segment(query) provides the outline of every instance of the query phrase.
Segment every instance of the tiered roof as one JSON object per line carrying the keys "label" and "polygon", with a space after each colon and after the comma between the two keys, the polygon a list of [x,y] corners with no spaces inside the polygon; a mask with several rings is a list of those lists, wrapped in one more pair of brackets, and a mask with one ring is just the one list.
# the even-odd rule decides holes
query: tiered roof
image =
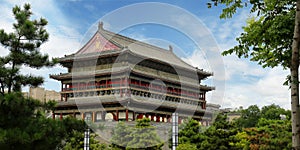
{"label": "tiered roof", "polygon": [[169,64],[172,66],[192,71],[196,71],[201,74],[205,76],[210,76],[214,74],[204,71],[195,67],[194,67],[183,61],[173,53],[172,47],[170,46],[169,50],[165,49],[136,40],[103,29],[103,24],[99,22],[99,27],[97,32],[93,36],[82,48],[75,53],[70,55],[67,55],[59,60],[63,62],[73,61],[75,59],[95,57],[99,57],[109,55],[116,55],[124,52],[128,52],[134,55],[147,59],[151,59],[154,61]]}

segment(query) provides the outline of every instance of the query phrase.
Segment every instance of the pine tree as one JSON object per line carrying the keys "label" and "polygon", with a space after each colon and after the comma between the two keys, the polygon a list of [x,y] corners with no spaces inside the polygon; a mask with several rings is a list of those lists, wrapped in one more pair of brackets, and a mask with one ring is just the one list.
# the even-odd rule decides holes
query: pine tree
{"label": "pine tree", "polygon": [[150,125],[150,119],[146,118],[142,119],[137,120],[135,127],[131,127],[126,125],[124,122],[119,122],[115,129],[114,129],[111,141],[112,145],[110,146],[114,147],[112,148],[133,150],[138,149],[157,150],[161,149],[164,144],[163,142],[158,135],[155,130],[155,127]]}
{"label": "pine tree", "polygon": [[18,6],[13,7],[13,14],[16,21],[13,25],[14,32],[10,33],[5,32],[2,28],[0,31],[0,41],[1,45],[5,47],[9,52],[8,56],[0,57],[0,92],[3,96],[6,89],[8,93],[15,91],[21,91],[21,87],[27,85],[33,86],[37,86],[43,83],[43,78],[30,75],[22,75],[20,72],[20,67],[25,66],[38,69],[45,66],[47,67],[55,65],[56,60],[50,61],[47,54],[43,55],[40,51],[40,46],[48,40],[49,35],[46,30],[45,27],[48,23],[46,19],[43,18],[31,20],[30,18],[32,15],[30,4],[25,4],[22,9]]}
{"label": "pine tree", "polygon": [[155,130],[155,127],[150,125],[150,119],[146,118],[142,119],[137,120],[137,122],[135,126],[136,127],[132,129],[132,133],[129,135],[132,139],[128,144],[126,149],[133,150],[133,149],[158,150],[162,149],[163,144],[164,146],[163,142],[158,135]]}

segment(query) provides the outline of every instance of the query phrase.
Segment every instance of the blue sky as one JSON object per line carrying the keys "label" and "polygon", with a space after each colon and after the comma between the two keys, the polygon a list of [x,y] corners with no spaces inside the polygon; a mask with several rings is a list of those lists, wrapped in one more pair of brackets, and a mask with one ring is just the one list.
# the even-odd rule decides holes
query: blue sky
{"label": "blue sky", "polygon": [[[242,27],[249,16],[248,9],[239,10],[232,19],[220,20],[219,15],[221,12],[221,8],[214,8],[208,9],[206,6],[206,1],[192,0],[188,1],[162,1],[112,0],[92,0],[84,1],[78,0],[52,1],[28,1],[32,6],[34,17],[43,17],[47,19],[49,23],[47,29],[50,35],[49,41],[42,46],[41,51],[48,54],[52,57],[62,57],[66,54],[70,54],[76,52],[95,31],[96,25],[99,20],[104,21],[104,27],[109,30],[143,41],[148,42],[166,48],[171,44],[175,49],[175,53],[184,60],[196,67],[204,69],[208,71],[214,72],[215,76],[204,82],[209,85],[216,86],[216,90],[210,93],[207,101],[221,104],[223,108],[229,107],[233,108],[241,106],[246,107],[255,104],[262,106],[274,103],[290,110],[290,101],[288,88],[282,85],[288,72],[279,67],[271,69],[268,68],[264,69],[255,63],[245,59],[239,59],[235,56],[228,56],[224,57],[220,55],[221,52],[232,47],[236,44],[235,38],[242,32]],[[23,5],[25,1],[11,0],[2,0],[0,3],[0,27],[8,31],[12,31],[13,16],[11,10],[14,5]],[[25,73],[37,74],[45,77],[46,81],[43,86],[47,89],[60,91],[60,83],[49,78],[49,73],[54,74],[67,71],[58,65],[53,68],[44,68],[40,70],[36,70],[24,67],[22,71]],[[150,18],[154,16],[162,22],[171,23],[177,28],[173,28],[165,24],[147,22],[120,29],[120,25],[124,25],[128,22],[137,20],[139,17],[144,18]],[[152,5],[144,2],[160,2],[156,4],[168,5],[174,9],[178,9],[186,14],[172,14],[171,9],[160,9],[149,11],[144,6]],[[123,10],[129,13],[133,10],[133,17],[129,17],[124,14],[120,15],[114,20],[108,17]],[[188,20],[189,16],[195,17],[200,26],[196,26],[193,20]],[[0,46],[1,55],[7,54],[7,50]],[[173,16],[177,22],[171,22]]]}

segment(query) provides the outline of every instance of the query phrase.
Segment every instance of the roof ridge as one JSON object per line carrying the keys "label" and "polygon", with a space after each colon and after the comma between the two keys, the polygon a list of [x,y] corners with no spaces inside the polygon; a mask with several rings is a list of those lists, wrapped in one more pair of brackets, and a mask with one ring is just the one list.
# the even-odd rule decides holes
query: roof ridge
{"label": "roof ridge", "polygon": [[[120,39],[130,41],[128,42],[139,44],[139,45],[148,47],[153,49],[158,50],[161,52],[162,52],[173,55],[174,57],[184,64],[190,67],[196,71],[198,71],[207,72],[202,69],[198,69],[198,67],[196,67],[184,61],[174,53],[173,47],[170,44],[169,46],[169,50],[157,46],[131,38],[117,33],[115,33],[111,31],[107,30],[103,28],[103,23],[99,23],[99,26],[98,31],[99,31],[104,34],[110,34],[107,36],[111,36],[112,37],[108,40],[115,42],[113,43],[118,43],[118,42],[113,40],[113,38],[118,38]],[[176,65],[175,63],[174,65]],[[207,73],[209,73],[208,71]]]}
{"label": "roof ridge", "polygon": [[[153,48],[157,50],[160,50],[162,52],[171,53],[171,51],[169,50],[155,45],[141,41],[125,36],[118,33],[115,33],[111,31],[106,30],[103,28],[99,28],[99,30],[97,30],[104,34],[110,34],[110,36],[117,38],[119,38],[129,41],[129,42],[139,44],[139,45],[148,47]],[[109,39],[113,41],[113,39],[114,38]],[[114,41],[116,44],[117,42]]]}
{"label": "roof ridge", "polygon": [[99,38],[99,34],[100,34],[100,38],[102,37],[106,40],[107,40],[103,46],[102,44],[102,48],[105,48],[106,44],[109,42],[111,43],[118,48],[121,49],[124,47],[122,46],[118,43],[109,39],[99,32],[101,28],[99,27],[98,31],[94,33],[92,37],[76,52],[73,54],[78,55],[78,54],[81,55],[88,49],[85,48],[87,48],[91,45],[89,44],[93,44],[93,42]]}
{"label": "roof ridge", "polygon": [[94,34],[79,50],[73,54],[74,55],[78,55],[81,51],[83,49],[90,43],[95,36],[96,36],[97,32],[95,33]]}

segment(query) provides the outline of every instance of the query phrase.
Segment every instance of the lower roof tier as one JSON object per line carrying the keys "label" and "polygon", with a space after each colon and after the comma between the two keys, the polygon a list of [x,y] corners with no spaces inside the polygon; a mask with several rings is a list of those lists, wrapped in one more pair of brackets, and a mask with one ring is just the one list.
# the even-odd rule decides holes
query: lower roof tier
{"label": "lower roof tier", "polygon": [[193,117],[200,118],[204,116],[210,115],[213,113],[200,107],[195,105],[190,105],[178,103],[169,102],[165,101],[164,102],[151,99],[152,100],[134,96],[130,97],[117,98],[114,96],[107,96],[104,98],[95,97],[75,98],[71,99],[67,101],[60,101],[56,107],[55,112],[58,113],[58,112],[67,114],[74,113],[78,111],[109,111],[126,109],[137,112],[149,113],[153,113],[155,112],[161,114],[171,114],[176,111],[179,115],[189,117]]}

